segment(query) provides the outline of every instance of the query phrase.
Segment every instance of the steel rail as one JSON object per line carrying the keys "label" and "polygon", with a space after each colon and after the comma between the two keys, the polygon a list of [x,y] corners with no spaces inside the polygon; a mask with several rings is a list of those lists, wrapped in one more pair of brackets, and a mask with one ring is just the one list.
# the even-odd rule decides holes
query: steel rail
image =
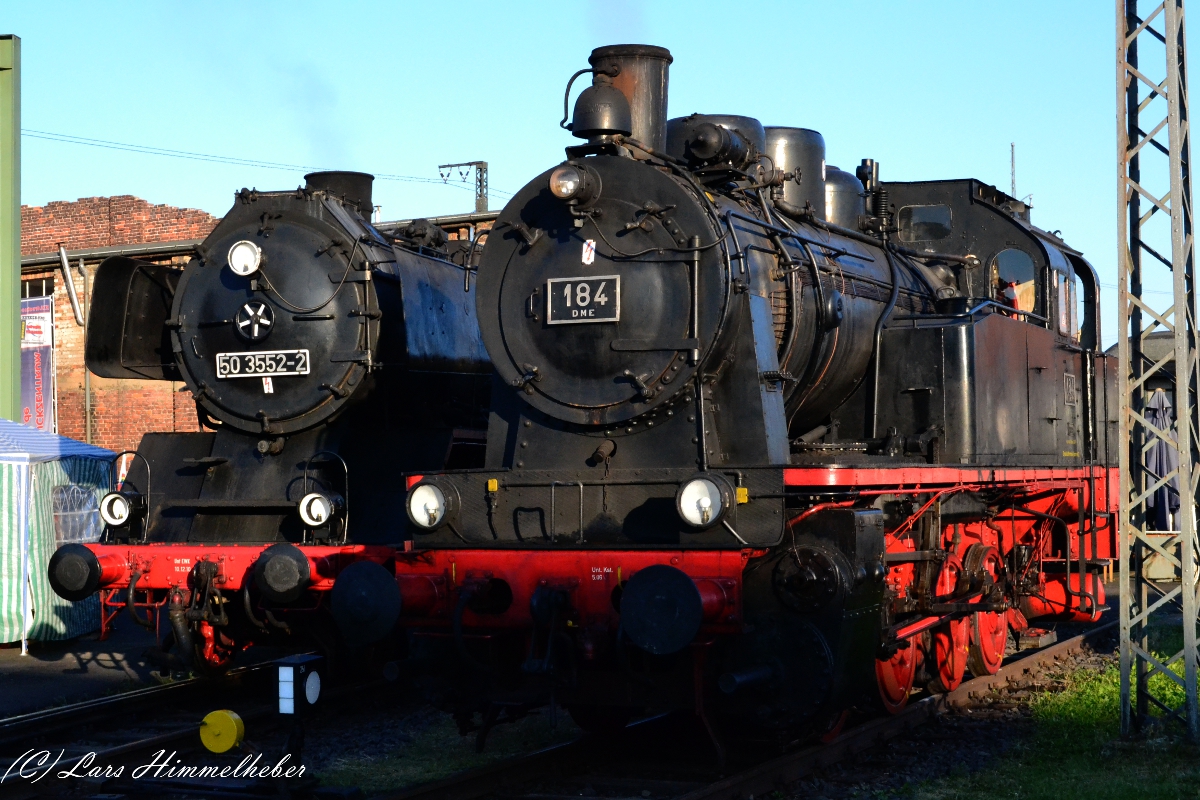
{"label": "steel rail", "polygon": [[[1031,651],[1004,664],[997,673],[966,681],[953,691],[924,698],[895,715],[872,719],[845,732],[830,742],[802,749],[767,761],[743,771],[678,796],[675,800],[740,800],[748,796],[758,796],[779,790],[811,773],[815,769],[828,766],[894,738],[999,686],[1006,685],[1022,676],[1037,675],[1056,662],[1076,653],[1117,625],[1113,621],[1051,647]],[[585,735],[576,740],[472,770],[431,783],[374,796],[373,800],[470,800],[493,793],[499,788],[527,782],[538,777],[539,772],[552,767],[561,770],[566,760],[586,755],[593,738]],[[660,718],[652,718],[629,727],[651,723]]]}
{"label": "steel rail", "polygon": [[271,662],[235,668],[229,671],[219,683],[207,678],[190,678],[168,684],[153,686],[122,693],[35,711],[0,719],[0,747],[24,738],[52,732],[93,720],[109,717],[120,711],[124,711],[168,698],[175,702],[178,697],[187,697],[216,686],[226,687],[230,681],[239,681],[249,674],[272,667]]}
{"label": "steel rail", "polygon": [[827,744],[811,747],[773,759],[750,769],[681,796],[678,800],[708,800],[712,798],[742,798],[749,794],[757,795],[774,791],[807,775],[817,768],[828,766],[845,758],[881,744],[951,709],[964,704],[974,696],[985,694],[988,690],[1008,683],[1017,676],[1037,674],[1055,662],[1082,650],[1087,642],[1116,626],[1114,621],[1061,643],[1039,650],[1005,664],[996,674],[979,677],[965,682],[949,693],[924,698],[895,715],[871,720],[842,734]]}

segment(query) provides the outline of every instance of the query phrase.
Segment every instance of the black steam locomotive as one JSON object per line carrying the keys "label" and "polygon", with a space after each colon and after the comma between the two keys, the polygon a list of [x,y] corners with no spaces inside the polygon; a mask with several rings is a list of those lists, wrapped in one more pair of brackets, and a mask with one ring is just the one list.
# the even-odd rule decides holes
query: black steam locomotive
{"label": "black steam locomotive", "polygon": [[122,257],[109,258],[99,267],[85,352],[88,368],[101,377],[183,381],[194,396],[203,430],[193,433],[150,433],[143,438],[118,489],[101,501],[105,543],[61,548],[49,567],[56,591],[73,599],[104,589],[108,606],[123,602],[134,619],[151,626],[163,610],[171,623],[165,647],[186,665],[219,669],[246,645],[302,632],[333,653],[339,643],[374,641],[389,633],[400,606],[392,571],[393,548],[404,539],[403,471],[481,465],[490,367],[478,337],[471,291],[464,292],[464,271],[477,251],[468,241],[447,242],[419,222],[387,238],[371,225],[371,175],[330,171],[307,176],[307,186],[287,192],[240,191],[232,207],[183,270]]}
{"label": "black steam locomotive", "polygon": [[[666,118],[669,52],[659,47],[626,45],[598,48],[589,59],[593,82],[575,102],[567,159],[530,181],[499,214],[479,267],[476,300],[480,331],[495,369],[485,469],[414,475],[407,510],[416,551],[397,565],[410,641],[433,641],[451,626],[460,653],[505,689],[564,703],[585,726],[613,725],[646,707],[692,708],[707,721],[784,735],[821,729],[842,710],[868,698],[897,711],[915,688],[954,689],[969,666],[977,674],[998,670],[1011,629],[1019,633],[1035,618],[1097,619],[1105,597],[1098,573],[1114,551],[1114,362],[1099,351],[1099,294],[1095,273],[1079,252],[1031,223],[1028,206],[977,180],[883,182],[876,162],[864,160],[853,175],[826,164],[821,134],[725,114]],[[495,719],[497,690],[475,696],[486,721]]]}
{"label": "black steam locomotive", "polygon": [[[667,118],[668,51],[624,44],[595,50],[569,128],[583,142],[517,193],[496,220],[485,245],[440,245],[428,226],[392,241],[367,224],[368,186],[359,175],[319,174],[297,193],[245,193],[182,274],[123,259],[103,265],[94,304],[112,314],[88,331],[88,366],[103,376],[186,380],[210,432],[147,436],[121,489],[103,501],[110,543],[61,550],[50,570],[61,595],[124,591],[129,609],[165,608],[176,639],[214,665],[270,632],[294,627],[353,646],[397,634],[407,668],[447,682],[463,730],[539,704],[561,702],[584,728],[610,728],[649,708],[692,709],[718,742],[725,727],[783,738],[825,730],[849,706],[870,702],[896,712],[917,689],[952,690],[965,675],[996,672],[1010,640],[1043,619],[1097,620],[1105,600],[1099,574],[1115,551],[1115,361],[1099,352],[1099,286],[1091,266],[1059,237],[1033,226],[1027,205],[979,181],[884,182],[870,159],[849,173],[827,165],[819,133],[724,114]],[[487,428],[483,460],[470,432]]]}

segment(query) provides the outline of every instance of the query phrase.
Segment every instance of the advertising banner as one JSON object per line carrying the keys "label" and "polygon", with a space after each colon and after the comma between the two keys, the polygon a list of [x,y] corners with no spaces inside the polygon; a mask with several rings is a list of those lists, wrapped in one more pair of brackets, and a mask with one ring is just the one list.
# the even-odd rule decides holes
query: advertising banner
{"label": "advertising banner", "polygon": [[22,379],[21,388],[22,422],[31,427],[47,432],[56,433],[56,397],[54,355],[54,313],[52,296],[21,299],[21,339]]}

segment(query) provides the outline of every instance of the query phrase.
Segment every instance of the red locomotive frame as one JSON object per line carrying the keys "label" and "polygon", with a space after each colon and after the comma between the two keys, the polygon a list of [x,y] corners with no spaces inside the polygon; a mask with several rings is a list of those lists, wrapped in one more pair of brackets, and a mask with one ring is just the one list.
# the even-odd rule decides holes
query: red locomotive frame
{"label": "red locomotive frame", "polygon": [[[822,467],[785,468],[784,485],[789,490],[853,493],[853,499],[823,501],[791,517],[788,528],[827,509],[862,504],[880,495],[910,499],[914,512],[886,532],[888,597],[896,610],[916,592],[920,562],[911,532],[937,502],[959,492],[1001,489],[1028,500],[981,521],[944,524],[937,539],[945,555],[937,566],[937,596],[942,613],[908,615],[884,631],[896,648],[891,659],[877,661],[876,673],[884,705],[895,712],[905,705],[919,661],[926,659],[936,682],[949,691],[960,682],[969,659],[973,671],[993,672],[1000,667],[1009,627],[1019,631],[1038,618],[1095,622],[1104,608],[1104,587],[1096,571],[1106,569],[1116,552],[1117,469],[1092,468],[986,468],[946,466]],[[487,549],[398,550],[383,546],[346,545],[301,547],[313,575],[305,608],[273,608],[283,620],[321,608],[339,573],[354,561],[373,561],[394,572],[402,600],[400,626],[419,635],[446,635],[461,597],[489,581],[502,580],[513,593],[503,613],[483,615],[460,609],[462,626],[476,636],[533,629],[531,597],[540,586],[564,592],[570,599],[565,624],[583,635],[585,660],[589,632],[611,634],[621,622],[613,594],[632,573],[656,563],[675,566],[694,580],[703,601],[704,621],[697,642],[739,632],[743,569],[768,550],[631,550],[577,549],[558,551]],[[88,545],[100,561],[104,605],[117,607],[120,591],[139,608],[162,608],[174,591],[190,602],[189,578],[199,562],[215,563],[214,585],[233,596],[250,584],[254,564],[268,545],[162,544]],[[1033,547],[1027,575],[1016,576],[1030,591],[1011,607],[972,611],[961,604],[980,604],[984,594],[963,585],[964,561],[974,559],[993,572],[1002,571],[1015,545]],[[256,639],[223,642],[202,623],[203,658],[216,668],[227,662],[232,650],[249,647]],[[1054,526],[1066,526],[1066,550],[1053,550]],[[116,614],[102,612],[105,633]]]}

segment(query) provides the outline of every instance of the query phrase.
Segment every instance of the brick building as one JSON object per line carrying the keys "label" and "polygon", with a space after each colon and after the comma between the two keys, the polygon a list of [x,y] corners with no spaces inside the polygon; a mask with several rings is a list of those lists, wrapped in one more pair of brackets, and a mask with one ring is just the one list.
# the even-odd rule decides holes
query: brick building
{"label": "brick building", "polygon": [[[198,429],[194,402],[183,384],[175,382],[103,379],[86,373],[83,360],[84,328],[77,323],[61,268],[58,248],[61,244],[68,252],[76,293],[82,305],[90,296],[90,284],[98,264],[110,255],[123,254],[159,263],[187,263],[193,245],[206,237],[220,219],[203,211],[153,204],[129,195],[103,198],[85,198],[72,202],[52,202],[43,207],[22,206],[22,297],[53,295],[55,318],[55,351],[58,433],[115,450],[135,449],[145,431],[190,431]],[[82,259],[87,279],[86,287],[78,268]]]}
{"label": "brick building", "polygon": [[[143,434],[150,431],[199,431],[195,402],[185,384],[178,382],[104,379],[88,373],[84,366],[84,328],[77,323],[61,267],[59,245],[66,248],[76,292],[81,306],[86,306],[96,268],[107,256],[124,255],[156,263],[186,265],[197,245],[210,233],[220,219],[203,211],[151,204],[132,195],[85,198],[72,202],[52,202],[43,207],[22,206],[22,297],[52,296],[54,305],[58,433],[117,451],[136,449]],[[497,215],[494,211],[429,218],[444,230],[449,240],[468,239],[486,232]],[[393,232],[411,220],[376,223],[380,231]],[[85,286],[79,269],[81,262],[88,278]]]}

